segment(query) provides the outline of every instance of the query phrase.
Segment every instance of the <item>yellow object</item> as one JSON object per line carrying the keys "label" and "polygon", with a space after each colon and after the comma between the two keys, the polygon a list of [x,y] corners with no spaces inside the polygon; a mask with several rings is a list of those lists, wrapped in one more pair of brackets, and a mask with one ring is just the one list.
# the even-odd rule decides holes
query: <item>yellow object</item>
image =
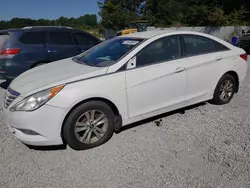
{"label": "yellow object", "polygon": [[137,32],[137,29],[126,29],[121,31],[121,35],[125,35]]}
{"label": "yellow object", "polygon": [[136,20],[138,21],[134,21],[129,24],[128,28],[125,28],[125,29],[118,32],[117,34],[118,36],[123,35],[125,35],[137,32],[144,31],[147,29],[147,25],[148,21],[146,20]]}

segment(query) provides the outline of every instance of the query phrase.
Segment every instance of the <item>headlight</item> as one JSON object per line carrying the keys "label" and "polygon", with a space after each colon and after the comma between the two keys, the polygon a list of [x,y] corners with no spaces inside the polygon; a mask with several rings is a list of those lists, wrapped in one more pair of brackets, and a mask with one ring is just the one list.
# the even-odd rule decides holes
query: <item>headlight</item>
{"label": "headlight", "polygon": [[9,109],[12,111],[33,111],[37,109],[43,105],[55,96],[64,86],[65,85],[62,85],[58,86],[45,90],[39,92],[27,97]]}

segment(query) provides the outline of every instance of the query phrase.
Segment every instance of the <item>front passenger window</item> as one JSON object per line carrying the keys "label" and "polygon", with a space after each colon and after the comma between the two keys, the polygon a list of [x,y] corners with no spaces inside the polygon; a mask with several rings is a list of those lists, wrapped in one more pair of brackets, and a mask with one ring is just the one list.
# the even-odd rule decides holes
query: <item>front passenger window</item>
{"label": "front passenger window", "polygon": [[77,41],[79,45],[97,45],[99,42],[93,38],[83,33],[76,33],[75,36]]}
{"label": "front passenger window", "polygon": [[169,61],[180,58],[181,55],[179,37],[177,36],[171,36],[163,38],[162,38],[155,41],[151,43],[143,49],[137,54],[137,66],[139,67],[148,65],[162,62],[167,61]]}

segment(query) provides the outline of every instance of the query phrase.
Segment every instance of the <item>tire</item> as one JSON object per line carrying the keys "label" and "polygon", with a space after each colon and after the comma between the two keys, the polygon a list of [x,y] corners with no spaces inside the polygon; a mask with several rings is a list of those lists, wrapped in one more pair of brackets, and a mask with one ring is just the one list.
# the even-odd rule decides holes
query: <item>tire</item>
{"label": "tire", "polygon": [[[236,90],[236,83],[235,79],[232,75],[228,74],[225,74],[219,81],[217,85],[215,90],[214,95],[212,102],[213,104],[220,105],[228,104],[230,102],[234,95]],[[223,97],[223,90],[225,95],[223,100]],[[229,83],[230,85],[231,86],[227,85],[225,85]],[[229,89],[225,89],[226,88],[231,88]],[[227,86],[229,87],[226,87]],[[224,87],[224,90],[223,88]]]}
{"label": "tire", "polygon": [[[67,118],[64,124],[62,132],[63,138],[70,147],[75,150],[84,150],[93,148],[101,145],[105,143],[112,137],[114,130],[114,114],[112,110],[106,103],[99,101],[90,101],[79,106],[73,110]],[[97,121],[99,117],[100,121]]]}

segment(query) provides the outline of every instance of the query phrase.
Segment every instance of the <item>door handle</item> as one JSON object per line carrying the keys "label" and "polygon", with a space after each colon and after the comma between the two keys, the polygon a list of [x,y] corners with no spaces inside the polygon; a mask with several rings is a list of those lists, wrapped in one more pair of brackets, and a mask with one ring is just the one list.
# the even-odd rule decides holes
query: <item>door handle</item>
{"label": "door handle", "polygon": [[186,69],[183,67],[180,67],[176,68],[177,69],[173,72],[175,73],[179,73],[184,71]]}
{"label": "door handle", "polygon": [[48,50],[48,53],[56,53],[58,51],[54,50]]}

